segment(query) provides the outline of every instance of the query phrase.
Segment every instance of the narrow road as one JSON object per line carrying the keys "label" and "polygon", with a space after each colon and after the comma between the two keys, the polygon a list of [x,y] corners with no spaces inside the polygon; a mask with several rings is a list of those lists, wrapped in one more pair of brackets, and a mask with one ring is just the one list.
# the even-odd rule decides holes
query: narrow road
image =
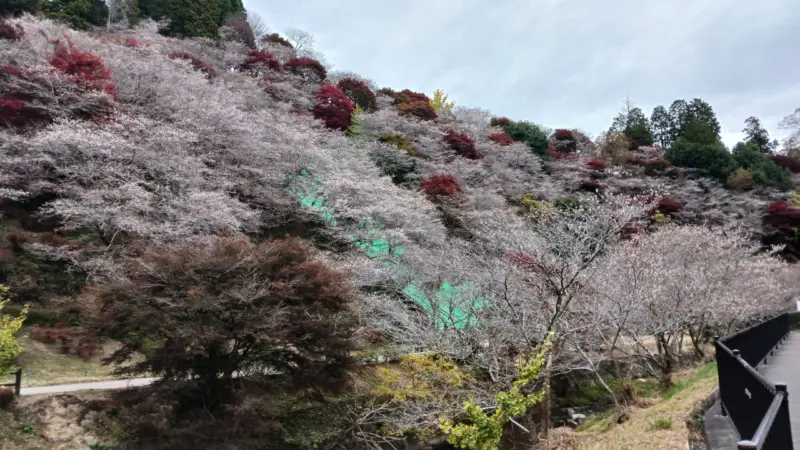
{"label": "narrow road", "polygon": [[143,386],[150,384],[156,380],[156,378],[134,378],[130,379],[114,380],[80,383],[31,387],[21,389],[20,395],[54,394],[68,392],[87,390],[105,390],[122,389],[130,387]]}

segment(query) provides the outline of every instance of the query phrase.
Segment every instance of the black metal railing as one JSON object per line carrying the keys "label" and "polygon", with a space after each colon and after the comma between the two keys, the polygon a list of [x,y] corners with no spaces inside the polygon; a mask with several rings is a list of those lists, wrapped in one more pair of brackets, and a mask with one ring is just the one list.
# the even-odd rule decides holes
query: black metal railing
{"label": "black metal railing", "polygon": [[22,373],[22,369],[19,369],[13,373],[15,376],[15,382],[13,383],[0,384],[0,387],[14,387],[15,393],[18,397],[20,395],[21,387]]}
{"label": "black metal railing", "polygon": [[739,449],[775,450],[780,449],[793,450],[787,390],[785,384],[773,384],[764,378],[756,369],[761,362],[765,363],[774,352],[775,347],[785,339],[789,332],[789,314],[782,314],[773,318],[747,328],[721,339],[716,339],[715,343],[721,405],[723,414],[728,414],[742,439],[738,444]]}

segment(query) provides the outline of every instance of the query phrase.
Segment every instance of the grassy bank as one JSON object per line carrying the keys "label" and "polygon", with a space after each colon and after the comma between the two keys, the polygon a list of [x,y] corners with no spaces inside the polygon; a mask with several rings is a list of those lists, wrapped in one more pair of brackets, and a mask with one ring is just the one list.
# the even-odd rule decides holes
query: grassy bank
{"label": "grassy bank", "polygon": [[680,373],[674,386],[660,393],[651,406],[645,408],[633,407],[627,412],[628,420],[620,424],[616,423],[617,414],[612,411],[590,419],[575,431],[574,436],[579,443],[578,448],[587,450],[604,449],[626,450],[667,449],[685,449],[687,444],[688,430],[685,423],[692,408],[698,403],[710,395],[717,385],[716,364],[710,363]]}

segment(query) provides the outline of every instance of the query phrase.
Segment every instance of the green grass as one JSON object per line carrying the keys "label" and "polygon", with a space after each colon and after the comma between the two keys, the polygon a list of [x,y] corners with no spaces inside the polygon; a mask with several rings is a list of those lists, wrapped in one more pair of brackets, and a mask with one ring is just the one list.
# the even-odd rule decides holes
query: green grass
{"label": "green grass", "polygon": [[648,430],[668,430],[672,429],[673,425],[672,419],[668,418],[656,418],[648,423]]}
{"label": "green grass", "polygon": [[716,376],[717,370],[716,362],[711,362],[700,367],[697,372],[688,378],[677,382],[662,392],[661,397],[666,400],[671,398],[675,395],[694,383],[699,380],[707,379]]}

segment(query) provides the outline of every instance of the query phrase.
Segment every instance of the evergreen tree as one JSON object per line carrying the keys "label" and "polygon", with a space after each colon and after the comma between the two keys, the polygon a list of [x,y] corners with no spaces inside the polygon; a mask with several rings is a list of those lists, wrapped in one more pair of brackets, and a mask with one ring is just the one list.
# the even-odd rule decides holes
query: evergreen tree
{"label": "evergreen tree", "polygon": [[626,135],[631,143],[631,147],[635,148],[642,145],[647,146],[653,144],[653,134],[648,120],[642,110],[634,105],[630,98],[626,98],[624,107],[620,113],[615,117],[609,132],[615,133],[620,132]]}
{"label": "evergreen tree", "polygon": [[660,146],[666,148],[673,142],[671,120],[668,110],[660,105],[654,108],[650,121],[653,132],[654,142],[658,143]]}
{"label": "evergreen tree", "polygon": [[688,105],[686,101],[680,99],[674,101],[670,106],[669,110],[670,124],[670,141],[673,142],[679,138],[680,138],[683,132],[684,126],[687,121],[688,115]]}
{"label": "evergreen tree", "polygon": [[767,157],[757,143],[751,142],[740,142],[733,148],[733,158],[737,165],[753,174],[753,181],[757,184],[775,187],[781,189],[787,189],[791,187],[791,176],[788,170],[779,166],[771,159]]}
{"label": "evergreen tree", "polygon": [[0,16],[18,16],[24,13],[28,12],[32,14],[36,14],[40,12],[42,8],[42,0],[4,0],[0,2]]}
{"label": "evergreen tree", "polygon": [[697,119],[703,121],[708,124],[711,129],[714,133],[717,139],[720,139],[721,127],[717,118],[710,104],[699,98],[694,98],[688,105],[687,113],[688,112],[687,122],[693,119]]}
{"label": "evergreen tree", "polygon": [[761,153],[771,153],[778,147],[778,142],[774,140],[770,140],[768,131],[762,127],[760,120],[756,116],[752,116],[745,120],[746,125],[743,131],[745,138],[744,142],[755,145]]}
{"label": "evergreen tree", "polygon": [[138,8],[142,17],[149,17],[155,20],[167,19],[171,23],[161,32],[167,35],[185,37],[199,37],[217,38],[219,28],[231,15],[245,11],[242,0],[138,0]]}

